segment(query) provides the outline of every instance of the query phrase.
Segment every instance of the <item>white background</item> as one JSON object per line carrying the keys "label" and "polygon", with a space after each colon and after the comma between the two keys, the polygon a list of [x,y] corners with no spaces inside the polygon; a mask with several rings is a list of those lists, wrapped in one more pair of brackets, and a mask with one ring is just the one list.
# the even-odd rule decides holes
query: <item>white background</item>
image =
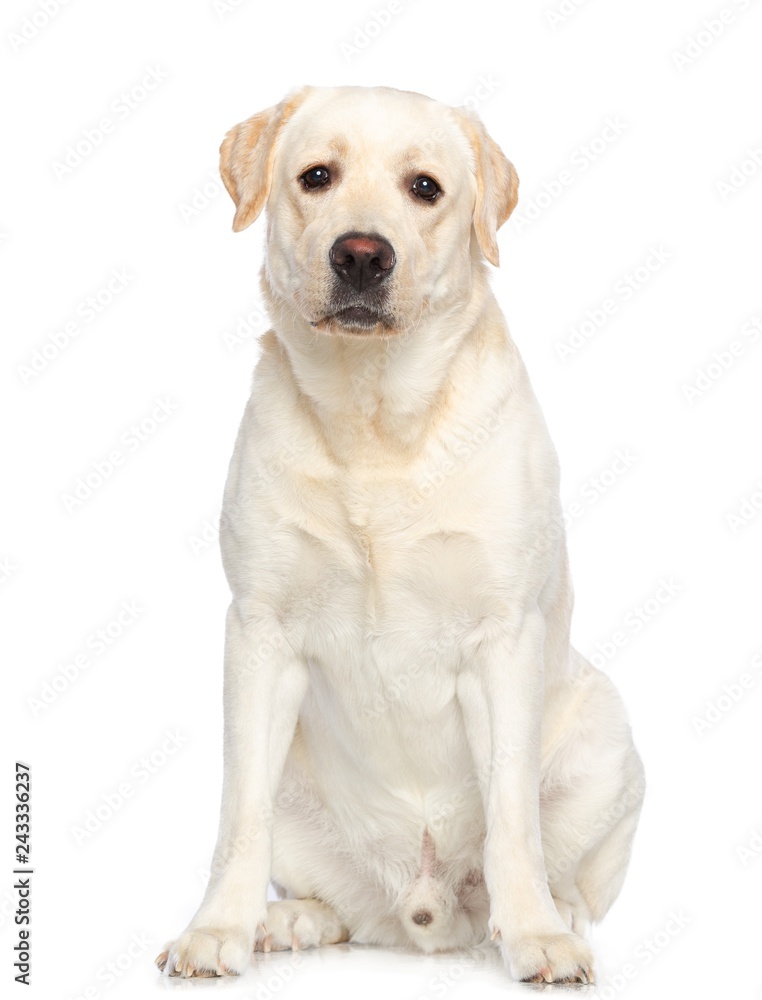
{"label": "white background", "polygon": [[[240,980],[184,983],[157,977],[152,958],[186,923],[200,900],[216,831],[221,777],[221,654],[227,593],[214,532],[227,466],[265,323],[257,290],[264,224],[233,237],[231,203],[216,177],[218,145],[226,129],[302,84],[387,84],[476,107],[522,178],[519,208],[500,235],[502,266],[492,277],[559,450],[576,595],[575,642],[586,654],[599,654],[627,702],[650,784],[626,889],[594,937],[600,968],[597,995],[658,998],[698,994],[758,998],[762,825],[759,785],[762,627],[760,611],[762,344],[742,332],[761,315],[762,125],[759,114],[762,1],[650,0],[457,4],[431,1],[299,3],[70,0],[46,20],[33,0],[3,4],[2,18],[3,168],[0,259],[4,360],[0,374],[4,474],[0,596],[5,654],[3,801],[12,804],[14,757],[33,767],[33,987],[12,983],[14,819],[4,806],[0,860],[3,995],[54,998],[147,996],[160,989],[224,989],[230,997],[311,996],[421,998],[501,995],[512,986],[492,959],[414,956],[343,947],[312,954],[274,956]],[[65,494],[117,449],[122,462],[86,500],[66,505]],[[616,311],[563,361],[557,346],[610,298]],[[113,126],[71,170],[54,166],[106,117]],[[138,442],[128,429],[149,417],[160,399],[172,412]],[[104,795],[121,806],[82,834],[90,810],[105,813]],[[73,321],[80,331],[59,350],[51,342]],[[626,300],[619,283],[635,272],[638,290]],[[87,298],[111,300],[88,322]],[[99,652],[95,633],[110,625],[114,638]],[[685,398],[711,363],[704,390]],[[160,81],[140,91],[149,70]]]}

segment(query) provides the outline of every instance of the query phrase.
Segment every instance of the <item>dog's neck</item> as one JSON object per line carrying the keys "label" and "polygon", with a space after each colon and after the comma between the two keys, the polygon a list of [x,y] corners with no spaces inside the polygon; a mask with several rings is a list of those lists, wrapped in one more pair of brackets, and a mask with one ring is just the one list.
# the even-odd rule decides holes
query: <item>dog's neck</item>
{"label": "dog's neck", "polygon": [[465,384],[476,371],[470,355],[484,350],[487,344],[499,351],[508,341],[507,330],[485,275],[474,283],[468,300],[437,314],[427,316],[414,330],[389,337],[344,337],[317,333],[278,302],[270,302],[276,333],[299,393],[308,405],[332,454],[341,461],[362,461],[363,449],[372,445],[376,462],[384,451],[390,459],[412,457],[463,391],[470,391]]}

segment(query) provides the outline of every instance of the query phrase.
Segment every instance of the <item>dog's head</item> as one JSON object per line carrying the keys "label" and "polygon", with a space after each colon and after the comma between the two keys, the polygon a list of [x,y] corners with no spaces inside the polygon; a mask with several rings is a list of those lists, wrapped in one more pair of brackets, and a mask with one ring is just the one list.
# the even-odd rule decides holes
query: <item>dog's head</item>
{"label": "dog's head", "polygon": [[270,295],[308,328],[328,334],[388,336],[413,329],[423,315],[456,305],[467,296],[472,279],[474,249],[496,266],[498,259],[496,233],[516,205],[518,180],[514,169],[476,117],[417,94],[384,88],[305,88],[229,131],[221,147],[221,176],[236,205],[235,231],[248,227],[267,205],[268,237],[265,283]]}

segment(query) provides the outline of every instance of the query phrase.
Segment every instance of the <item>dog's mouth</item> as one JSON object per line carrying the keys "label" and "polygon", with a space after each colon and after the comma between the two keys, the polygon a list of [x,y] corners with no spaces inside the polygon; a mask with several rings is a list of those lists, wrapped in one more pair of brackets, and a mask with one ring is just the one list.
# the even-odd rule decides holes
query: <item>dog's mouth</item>
{"label": "dog's mouth", "polygon": [[334,319],[341,325],[357,328],[371,328],[379,324],[387,326],[387,318],[384,314],[370,308],[359,306],[352,306],[343,309],[334,314]]}
{"label": "dog's mouth", "polygon": [[311,327],[318,329],[324,329],[334,326],[338,326],[350,332],[369,331],[379,326],[387,330],[394,329],[394,322],[391,316],[383,312],[364,306],[355,305],[340,309],[315,321],[311,321]]}

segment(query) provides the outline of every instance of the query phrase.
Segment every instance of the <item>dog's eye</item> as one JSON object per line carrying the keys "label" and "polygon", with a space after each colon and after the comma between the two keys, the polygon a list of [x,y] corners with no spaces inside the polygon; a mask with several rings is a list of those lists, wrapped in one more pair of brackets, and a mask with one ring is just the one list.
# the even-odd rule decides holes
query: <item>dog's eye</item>
{"label": "dog's eye", "polygon": [[330,179],[329,170],[323,165],[312,167],[299,177],[306,189],[312,190],[322,187],[328,183]]}
{"label": "dog's eye", "polygon": [[418,197],[428,201],[434,201],[441,192],[441,189],[435,180],[427,176],[423,175],[416,178],[412,185],[411,192]]}

